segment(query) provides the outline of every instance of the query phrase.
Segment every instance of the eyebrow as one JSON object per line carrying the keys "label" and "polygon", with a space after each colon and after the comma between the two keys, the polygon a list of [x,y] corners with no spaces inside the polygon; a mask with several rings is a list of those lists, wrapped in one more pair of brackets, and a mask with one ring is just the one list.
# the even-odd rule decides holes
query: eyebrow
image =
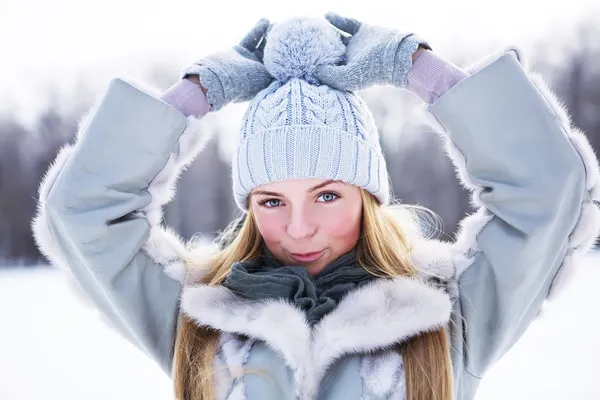
{"label": "eyebrow", "polygon": [[[310,188],[307,192],[311,193],[315,191],[331,184],[334,183],[340,182],[341,181],[331,180],[327,180]],[[253,192],[253,195],[274,196],[279,197],[285,197],[281,194],[276,192],[261,190],[257,190]]]}
{"label": "eyebrow", "polygon": [[309,192],[313,192],[324,187],[336,182],[338,181],[332,180],[328,180],[326,181],[314,186],[307,191]]}

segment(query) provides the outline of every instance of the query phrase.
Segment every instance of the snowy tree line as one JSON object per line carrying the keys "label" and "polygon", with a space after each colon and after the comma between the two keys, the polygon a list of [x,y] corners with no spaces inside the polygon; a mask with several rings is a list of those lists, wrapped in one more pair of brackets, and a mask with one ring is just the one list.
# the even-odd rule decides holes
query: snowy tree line
{"label": "snowy tree line", "polygon": [[[374,114],[379,128],[396,198],[407,204],[417,204],[429,208],[439,215],[444,224],[440,238],[451,240],[461,217],[471,212],[468,194],[459,184],[450,161],[445,155],[440,139],[412,116],[422,106],[412,94],[393,88],[381,87],[367,90],[362,94]],[[73,140],[81,113],[66,114],[50,108],[40,115],[33,127],[28,128],[8,116],[0,120],[0,258],[31,263],[42,259],[32,239],[30,221],[35,213],[38,183],[60,147],[65,143]],[[176,199],[167,207],[166,222],[187,239],[199,233],[211,238],[240,212],[236,210],[231,191],[230,160],[222,156],[218,141],[213,140],[179,180]],[[568,108],[576,126],[586,131],[594,149],[600,151],[600,68],[600,48],[594,46],[600,36],[597,31],[582,28],[577,45],[566,49],[566,55],[559,62],[546,58],[543,46],[531,57],[535,66],[546,78]],[[214,136],[232,135],[236,132],[223,132],[223,126],[217,123],[209,123],[207,128],[219,131]],[[164,70],[155,76],[166,76]],[[93,99],[81,99],[89,104]],[[212,121],[219,121],[217,114]]]}

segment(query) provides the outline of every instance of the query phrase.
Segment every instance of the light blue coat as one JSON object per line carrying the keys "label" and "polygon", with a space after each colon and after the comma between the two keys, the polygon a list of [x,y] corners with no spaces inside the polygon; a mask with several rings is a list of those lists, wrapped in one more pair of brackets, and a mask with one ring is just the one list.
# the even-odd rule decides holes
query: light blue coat
{"label": "light blue coat", "polygon": [[[552,93],[526,68],[518,52],[510,50],[485,60],[471,70],[471,75],[427,108],[425,119],[442,137],[463,184],[472,192],[478,211],[464,220],[455,243],[419,242],[412,256],[423,277],[433,273],[442,279],[442,286],[427,284],[425,279],[380,280],[351,294],[311,332],[301,312],[285,302],[246,302],[221,287],[192,286],[203,271],[184,269],[182,261],[189,251],[173,233],[160,227],[161,207],[172,198],[175,178],[201,148],[206,137],[196,120],[189,119],[152,95],[123,80],[115,79],[82,124],[76,144],[63,148],[40,186],[39,210],[32,227],[38,244],[54,265],[66,266],[115,328],[170,373],[178,317],[183,311],[197,322],[223,331],[215,366],[225,366],[216,377],[219,399],[340,399],[405,399],[405,388],[402,357],[387,349],[395,342],[444,325],[450,332],[456,399],[472,399],[485,372],[512,347],[539,312],[548,295],[556,295],[582,255],[590,249],[598,233],[599,212],[592,200],[599,198],[597,161],[584,135],[571,127],[567,116]],[[272,379],[259,375],[238,373],[239,367],[263,369]]]}

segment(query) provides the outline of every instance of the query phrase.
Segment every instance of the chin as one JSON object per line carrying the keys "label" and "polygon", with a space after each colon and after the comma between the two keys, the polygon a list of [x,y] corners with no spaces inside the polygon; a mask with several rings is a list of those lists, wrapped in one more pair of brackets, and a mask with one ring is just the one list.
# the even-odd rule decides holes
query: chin
{"label": "chin", "polygon": [[321,272],[324,268],[326,264],[324,265],[319,264],[319,265],[312,266],[310,265],[306,266],[307,271],[313,276]]}
{"label": "chin", "polygon": [[305,264],[306,268],[311,275],[315,275],[322,271],[329,263],[328,257],[324,256],[316,262]]}

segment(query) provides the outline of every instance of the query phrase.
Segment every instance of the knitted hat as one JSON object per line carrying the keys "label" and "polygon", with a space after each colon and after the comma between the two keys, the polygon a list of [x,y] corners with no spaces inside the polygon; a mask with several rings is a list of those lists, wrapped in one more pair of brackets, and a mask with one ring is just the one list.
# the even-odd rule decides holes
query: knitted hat
{"label": "knitted hat", "polygon": [[264,65],[275,79],[271,85],[256,95],[249,105],[242,122],[240,139],[232,162],[233,190],[236,203],[242,210],[247,211],[247,199],[252,190],[262,184],[283,180],[304,178],[340,180],[365,189],[374,195],[383,205],[389,201],[389,180],[386,165],[379,142],[379,136],[372,114],[362,99],[356,93],[337,90],[322,84],[312,75],[318,65],[332,65],[344,62],[345,46],[338,31],[323,19],[295,18],[275,25],[269,33],[264,51]]}

